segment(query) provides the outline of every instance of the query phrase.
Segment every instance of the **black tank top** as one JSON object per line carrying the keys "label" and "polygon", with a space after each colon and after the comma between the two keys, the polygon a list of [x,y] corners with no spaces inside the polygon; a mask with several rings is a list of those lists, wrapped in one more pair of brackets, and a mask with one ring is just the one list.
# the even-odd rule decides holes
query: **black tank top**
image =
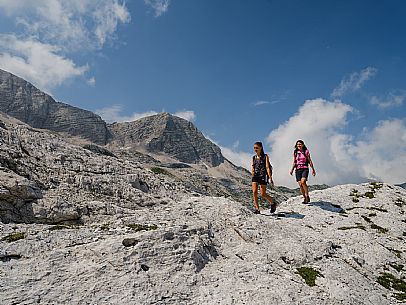
{"label": "black tank top", "polygon": [[258,177],[261,176],[263,177],[267,176],[266,165],[266,154],[262,157],[257,158],[256,156],[253,156],[254,168],[254,176]]}

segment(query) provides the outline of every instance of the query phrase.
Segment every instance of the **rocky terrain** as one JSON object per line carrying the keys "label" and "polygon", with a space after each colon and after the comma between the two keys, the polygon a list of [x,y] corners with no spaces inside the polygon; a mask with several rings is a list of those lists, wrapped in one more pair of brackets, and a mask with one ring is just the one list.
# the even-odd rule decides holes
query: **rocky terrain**
{"label": "rocky terrain", "polygon": [[[58,134],[36,129],[4,114],[0,118],[0,220],[0,304],[285,304],[399,304],[405,301],[406,192],[403,188],[379,183],[340,186],[311,192],[312,204],[303,205],[299,196],[280,202],[277,214],[271,216],[266,208],[261,215],[254,215],[245,202],[235,201],[225,194],[206,196],[210,189],[210,180],[207,190],[199,192],[184,184],[177,171],[192,171],[194,164],[164,163],[141,153],[131,154],[132,158],[123,158],[129,151],[123,150],[121,157],[103,147],[92,144],[81,146],[71,144]],[[142,161],[166,166],[145,167]]]}
{"label": "rocky terrain", "polygon": [[[270,192],[279,205],[276,214],[271,214],[263,202],[261,215],[252,214],[250,173],[225,159],[217,146],[207,140],[191,123],[168,114],[162,114],[133,122],[106,125],[105,142],[88,134],[103,135],[98,131],[83,134],[85,126],[93,120],[83,122],[80,116],[66,122],[54,121],[55,126],[41,125],[38,130],[29,115],[21,117],[32,126],[17,119],[21,113],[32,112],[44,121],[53,116],[50,97],[17,78],[2,71],[0,75],[0,105],[6,105],[16,118],[0,112],[0,304],[309,304],[342,305],[365,304],[404,304],[406,299],[406,190],[399,186],[374,182],[357,185],[344,185],[328,188],[324,185],[312,187],[311,204],[303,205],[297,191],[275,186]],[[75,135],[70,124],[82,132]],[[41,97],[29,102],[35,94]]]}
{"label": "rocky terrain", "polygon": [[265,210],[259,215],[255,215],[240,203],[221,197],[190,196],[177,201],[129,210],[124,214],[99,219],[84,225],[60,225],[3,223],[0,227],[3,239],[0,243],[2,304],[241,304],[401,304],[405,299],[405,220],[405,190],[387,184],[345,185],[311,193],[313,203],[304,206],[299,198],[291,198],[278,207],[278,215],[271,215]]}

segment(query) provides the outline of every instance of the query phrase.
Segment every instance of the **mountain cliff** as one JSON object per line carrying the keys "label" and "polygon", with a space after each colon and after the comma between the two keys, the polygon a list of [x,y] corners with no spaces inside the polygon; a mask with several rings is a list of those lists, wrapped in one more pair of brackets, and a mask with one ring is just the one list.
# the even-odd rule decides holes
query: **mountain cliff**
{"label": "mountain cliff", "polygon": [[164,153],[182,162],[189,163],[198,163],[200,160],[212,167],[220,165],[224,160],[219,147],[204,137],[202,133],[190,122],[184,119],[165,113],[160,114],[147,117],[131,122],[119,123],[115,123],[109,126],[110,130],[112,131],[114,144],[123,147],[130,147],[143,148],[152,153]]}
{"label": "mountain cliff", "polygon": [[46,129],[54,131],[67,133],[74,136],[79,136],[98,144],[106,144],[111,136],[105,122],[97,115],[91,112],[62,103],[55,101],[52,97],[38,89],[28,82],[12,74],[0,69],[0,111],[10,115],[36,128]]}

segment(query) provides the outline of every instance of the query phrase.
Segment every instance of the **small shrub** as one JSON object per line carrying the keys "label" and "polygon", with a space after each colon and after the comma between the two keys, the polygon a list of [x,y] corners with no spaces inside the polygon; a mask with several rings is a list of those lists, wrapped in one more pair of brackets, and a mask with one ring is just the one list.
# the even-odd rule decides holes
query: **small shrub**
{"label": "small shrub", "polygon": [[394,296],[397,300],[401,301],[405,301],[406,299],[406,293],[395,293]]}
{"label": "small shrub", "polygon": [[366,222],[371,223],[372,223],[371,219],[366,216],[363,215],[361,216]]}
{"label": "small shrub", "polygon": [[156,174],[171,175],[167,170],[159,167],[152,167],[151,170],[153,172]]}
{"label": "small shrub", "polygon": [[63,225],[57,224],[59,225],[55,225],[47,229],[51,230],[49,231],[60,230],[65,229],[69,229],[69,227],[65,225]]}
{"label": "small shrub", "polygon": [[386,209],[374,207],[367,207],[367,209],[372,210],[374,210],[382,212],[388,212]]}
{"label": "small shrub", "polygon": [[297,272],[296,273],[300,275],[305,281],[308,286],[312,287],[316,285],[315,281],[317,277],[324,277],[320,272],[310,267],[299,267],[301,268],[297,268]]}
{"label": "small shrub", "polygon": [[401,206],[405,205],[405,201],[401,198],[399,198],[394,202],[395,204],[396,205],[400,207],[403,207]]}
{"label": "small shrub", "polygon": [[8,235],[3,238],[2,239],[2,240],[10,243],[18,240],[26,238],[25,237],[25,233],[21,232],[16,232],[18,233],[15,233]]}
{"label": "small shrub", "polygon": [[371,182],[370,184],[370,188],[374,191],[383,187],[383,183],[375,182]]}
{"label": "small shrub", "polygon": [[377,280],[378,283],[387,289],[393,289],[401,292],[406,293],[406,282],[401,279],[399,279],[392,275],[391,273],[384,272],[382,273],[381,273]]}
{"label": "small shrub", "polygon": [[365,227],[363,225],[357,224],[356,226],[340,227],[339,226],[338,230],[344,230],[357,229],[361,229],[365,231]]}
{"label": "small shrub", "polygon": [[137,232],[140,231],[144,230],[146,231],[155,230],[159,227],[158,226],[154,224],[150,225],[136,224],[128,224],[127,226],[131,228],[132,229]]}
{"label": "small shrub", "polygon": [[365,192],[364,196],[370,199],[374,198],[374,192]]}
{"label": "small shrub", "polygon": [[101,225],[100,229],[104,231],[110,230],[109,229],[109,225],[108,224],[105,224]]}
{"label": "small shrub", "polygon": [[359,201],[360,200],[356,197],[353,197],[352,200],[354,203],[358,203]]}
{"label": "small shrub", "polygon": [[391,267],[399,272],[401,272],[403,270],[404,266],[404,265],[389,264]]}
{"label": "small shrub", "polygon": [[372,222],[371,227],[372,229],[376,229],[377,230],[381,233],[383,233],[383,234],[388,232],[389,230],[385,228],[379,226],[373,223]]}

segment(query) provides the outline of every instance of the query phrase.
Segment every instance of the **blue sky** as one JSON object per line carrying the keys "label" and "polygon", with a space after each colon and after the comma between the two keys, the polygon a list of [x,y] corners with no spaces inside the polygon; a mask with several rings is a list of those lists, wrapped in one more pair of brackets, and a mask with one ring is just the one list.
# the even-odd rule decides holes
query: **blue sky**
{"label": "blue sky", "polygon": [[361,181],[366,178],[398,183],[406,181],[406,174],[399,170],[399,164],[406,169],[406,103],[406,3],[402,1],[348,1],[194,0],[103,0],[95,2],[90,0],[73,0],[66,4],[62,0],[16,1],[0,0],[0,67],[27,79],[53,95],[55,99],[99,113],[107,120],[123,120],[163,111],[179,114],[193,121],[200,130],[223,148],[225,155],[237,164],[249,166],[253,142],[261,139],[274,162],[274,167],[280,169],[278,178],[281,183],[292,186],[295,182],[286,174],[290,165],[291,148],[297,138],[303,138],[310,148],[319,175],[312,182],[334,184]]}

